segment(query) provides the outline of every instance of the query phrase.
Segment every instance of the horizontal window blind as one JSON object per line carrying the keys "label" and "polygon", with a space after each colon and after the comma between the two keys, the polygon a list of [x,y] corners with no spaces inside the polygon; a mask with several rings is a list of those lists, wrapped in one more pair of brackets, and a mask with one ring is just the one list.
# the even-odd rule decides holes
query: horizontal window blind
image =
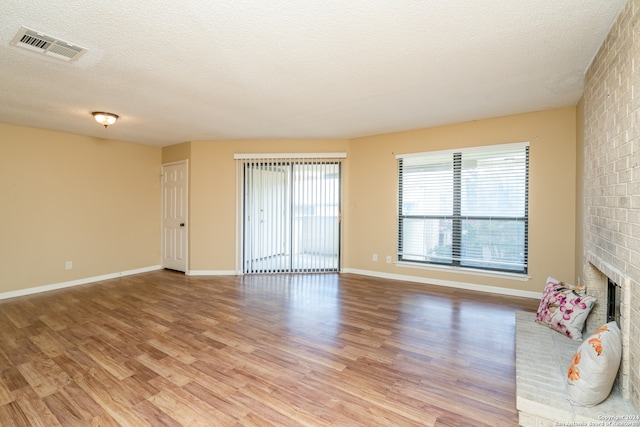
{"label": "horizontal window blind", "polygon": [[404,261],[526,273],[528,265],[528,165],[529,154],[528,143],[517,143],[470,149],[403,155],[398,155],[399,192],[398,259]]}

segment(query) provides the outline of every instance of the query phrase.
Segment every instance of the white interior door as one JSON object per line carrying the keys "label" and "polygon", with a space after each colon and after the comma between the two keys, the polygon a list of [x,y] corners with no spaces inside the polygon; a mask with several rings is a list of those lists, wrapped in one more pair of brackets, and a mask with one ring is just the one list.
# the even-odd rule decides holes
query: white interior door
{"label": "white interior door", "polygon": [[186,160],[179,162],[162,165],[162,212],[162,267],[175,270],[186,272],[187,268],[188,226],[188,209],[188,165]]}

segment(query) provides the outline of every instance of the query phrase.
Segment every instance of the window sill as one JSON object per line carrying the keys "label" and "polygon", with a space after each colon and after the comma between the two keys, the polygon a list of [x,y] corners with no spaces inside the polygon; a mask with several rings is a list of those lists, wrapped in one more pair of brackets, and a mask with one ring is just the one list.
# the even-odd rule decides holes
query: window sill
{"label": "window sill", "polygon": [[532,278],[527,274],[492,271],[463,267],[446,266],[428,265],[404,261],[398,261],[394,264],[400,267],[436,271],[471,275],[515,280],[522,281],[527,281]]}

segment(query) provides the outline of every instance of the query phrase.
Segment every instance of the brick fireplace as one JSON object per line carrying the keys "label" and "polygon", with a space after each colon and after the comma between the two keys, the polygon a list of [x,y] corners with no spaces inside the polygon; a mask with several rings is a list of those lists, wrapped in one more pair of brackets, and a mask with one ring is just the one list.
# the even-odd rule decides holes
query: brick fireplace
{"label": "brick fireplace", "polygon": [[586,321],[586,335],[590,334],[609,321],[607,317],[609,296],[609,281],[614,282],[620,289],[620,319],[619,324],[622,335],[622,359],[617,384],[623,397],[630,400],[630,317],[631,310],[630,303],[630,288],[631,280],[621,272],[600,259],[593,253],[587,252],[587,262],[584,268],[585,276],[585,283],[590,295],[596,296],[597,302]]}
{"label": "brick fireplace", "polygon": [[598,303],[587,324],[588,332],[605,323],[606,283],[608,277],[620,285],[622,292],[621,328],[624,335],[623,361],[620,377],[621,390],[638,411],[640,407],[640,0],[628,0],[586,73],[583,101],[578,105],[577,154],[578,178],[578,218],[577,236],[578,256],[583,255],[577,268],[587,287],[588,292],[598,297]]}

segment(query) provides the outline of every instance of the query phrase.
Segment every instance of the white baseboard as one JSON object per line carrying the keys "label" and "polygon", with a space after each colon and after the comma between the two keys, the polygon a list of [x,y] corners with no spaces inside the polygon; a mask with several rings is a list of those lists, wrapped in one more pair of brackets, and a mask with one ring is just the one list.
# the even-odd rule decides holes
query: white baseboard
{"label": "white baseboard", "polygon": [[419,283],[469,290],[512,296],[539,299],[543,296],[541,292],[523,291],[514,289],[481,285],[470,283],[452,281],[426,278],[415,276],[386,273],[374,271],[355,269],[343,269],[342,272],[388,279],[407,281]]}
{"label": "white baseboard", "polygon": [[[420,283],[461,289],[512,296],[540,299],[543,294],[540,292],[523,291],[514,289],[481,285],[470,283],[433,279],[407,275],[401,275],[367,270],[353,269],[342,269],[341,272],[382,278]],[[19,290],[0,293],[0,300],[28,295],[86,284],[121,277],[154,271],[162,269],[160,265],[146,267],[80,279]],[[237,275],[242,274],[235,270],[188,270],[185,275],[194,276],[206,276]]]}
{"label": "white baseboard", "polygon": [[0,300],[5,299],[23,296],[60,289],[111,279],[121,277],[159,270],[163,267],[159,265],[107,274],[58,283],[40,286],[8,292],[0,293]]}
{"label": "white baseboard", "polygon": [[236,270],[187,270],[186,275],[191,276],[215,276],[226,275],[224,276],[231,275],[240,275]]}

